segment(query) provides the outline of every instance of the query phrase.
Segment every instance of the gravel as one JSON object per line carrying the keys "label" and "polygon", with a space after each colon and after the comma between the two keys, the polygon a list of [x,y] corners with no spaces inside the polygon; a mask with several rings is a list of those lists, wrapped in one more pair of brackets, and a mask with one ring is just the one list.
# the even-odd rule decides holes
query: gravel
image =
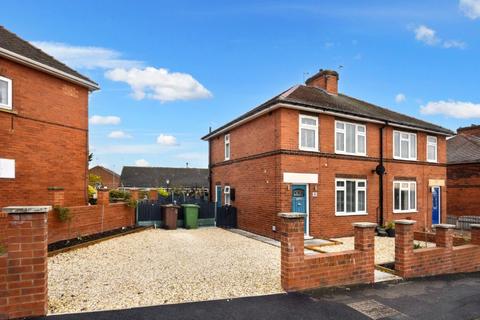
{"label": "gravel", "polygon": [[[395,238],[385,237],[381,237],[375,236],[375,264],[382,264],[392,262],[395,260]],[[341,242],[342,244],[323,246],[321,247],[321,251],[326,252],[337,252],[349,250],[354,250],[354,237],[342,237],[344,238],[339,238],[331,239]],[[414,244],[420,244],[421,248],[428,247],[435,247],[435,243],[414,240]]]}
{"label": "gravel", "polygon": [[174,231],[153,229],[109,240],[84,248],[60,254],[49,258],[49,313],[62,313],[129,308],[144,306],[230,298],[283,292],[280,283],[280,250],[276,247],[217,228],[202,228],[194,230],[179,229]]}

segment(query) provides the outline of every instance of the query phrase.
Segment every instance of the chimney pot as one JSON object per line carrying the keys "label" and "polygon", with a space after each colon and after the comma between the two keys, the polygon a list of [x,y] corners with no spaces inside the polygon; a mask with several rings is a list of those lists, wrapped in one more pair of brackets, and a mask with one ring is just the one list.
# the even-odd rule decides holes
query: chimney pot
{"label": "chimney pot", "polygon": [[320,69],[319,72],[314,75],[306,80],[305,83],[308,86],[320,88],[326,91],[331,94],[338,95],[338,84],[339,76],[338,72],[332,70],[328,70]]}

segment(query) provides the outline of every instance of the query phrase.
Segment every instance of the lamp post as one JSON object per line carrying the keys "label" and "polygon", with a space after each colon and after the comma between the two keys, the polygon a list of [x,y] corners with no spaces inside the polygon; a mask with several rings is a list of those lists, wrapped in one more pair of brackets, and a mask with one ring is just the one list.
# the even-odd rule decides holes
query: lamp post
{"label": "lamp post", "polygon": [[[168,179],[166,179],[167,189],[168,190],[170,186],[170,180]],[[172,202],[172,205],[174,200],[173,190],[170,190],[171,194]]]}

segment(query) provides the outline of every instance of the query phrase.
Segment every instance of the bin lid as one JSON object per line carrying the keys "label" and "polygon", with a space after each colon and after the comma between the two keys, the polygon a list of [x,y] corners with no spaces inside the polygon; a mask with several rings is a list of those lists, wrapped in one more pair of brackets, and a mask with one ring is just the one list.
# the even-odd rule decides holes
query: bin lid
{"label": "bin lid", "polygon": [[161,207],[170,207],[179,208],[179,206],[174,204],[163,204],[165,205],[161,205]]}
{"label": "bin lid", "polygon": [[181,204],[182,207],[187,207],[187,208],[189,207],[194,208],[192,207],[199,208],[200,208],[200,206],[196,204]]}

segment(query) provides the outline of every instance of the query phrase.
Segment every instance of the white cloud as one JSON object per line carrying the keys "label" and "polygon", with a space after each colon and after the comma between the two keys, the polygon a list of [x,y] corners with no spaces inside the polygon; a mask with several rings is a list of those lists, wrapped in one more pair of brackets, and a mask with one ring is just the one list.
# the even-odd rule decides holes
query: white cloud
{"label": "white cloud", "polygon": [[136,160],[135,163],[136,166],[145,167],[151,166],[150,165],[150,163],[144,159],[138,159],[140,160]]}
{"label": "white cloud", "polygon": [[480,0],[460,0],[459,4],[460,8],[460,9],[465,15],[466,16],[471,19],[475,19],[480,18]]}
{"label": "white cloud", "polygon": [[406,98],[405,94],[401,93],[398,93],[395,97],[395,102],[397,103],[401,103],[405,101],[406,99]]}
{"label": "white cloud", "polygon": [[124,132],[124,131],[119,130],[117,131],[113,131],[109,133],[108,137],[114,139],[120,139],[129,138],[133,137],[131,135]]}
{"label": "white cloud", "polygon": [[424,43],[430,46],[440,46],[447,49],[454,48],[463,49],[467,46],[465,42],[457,40],[444,40],[437,36],[437,34],[435,30],[428,27],[424,25],[420,25],[412,31],[414,31],[416,40]]}
{"label": "white cloud", "polygon": [[157,143],[161,145],[165,145],[170,146],[177,145],[177,141],[175,136],[169,135],[160,134],[157,138]]}
{"label": "white cloud", "polygon": [[106,77],[113,81],[125,82],[130,85],[135,99],[140,100],[147,98],[157,100],[161,102],[166,102],[178,100],[188,100],[208,98],[213,95],[201,84],[189,74],[176,72],[169,72],[167,69],[161,68],[148,67],[143,69],[134,68],[130,69],[120,68],[116,68],[105,73]]}
{"label": "white cloud", "polygon": [[480,118],[480,104],[476,104],[471,102],[466,102],[450,100],[446,101],[441,100],[441,101],[428,102],[427,104],[420,107],[420,113],[427,115],[433,115],[442,114],[448,117],[463,119]]}
{"label": "white cloud", "polygon": [[448,41],[444,41],[442,45],[445,48],[454,48],[465,49],[466,47],[466,43],[462,41],[452,40],[446,40]]}
{"label": "white cloud", "polygon": [[417,40],[423,42],[428,45],[434,45],[438,44],[440,40],[436,35],[436,31],[424,25],[421,25],[414,29],[415,37]]}
{"label": "white cloud", "polygon": [[103,116],[95,115],[91,117],[90,116],[89,122],[90,124],[97,125],[116,125],[120,124],[121,120],[120,117],[114,116]]}
{"label": "white cloud", "polygon": [[73,68],[94,69],[100,68],[101,69],[126,68],[140,67],[144,64],[141,61],[121,59],[121,53],[107,48],[91,46],[76,46],[58,42],[40,41],[33,41],[30,43]]}

